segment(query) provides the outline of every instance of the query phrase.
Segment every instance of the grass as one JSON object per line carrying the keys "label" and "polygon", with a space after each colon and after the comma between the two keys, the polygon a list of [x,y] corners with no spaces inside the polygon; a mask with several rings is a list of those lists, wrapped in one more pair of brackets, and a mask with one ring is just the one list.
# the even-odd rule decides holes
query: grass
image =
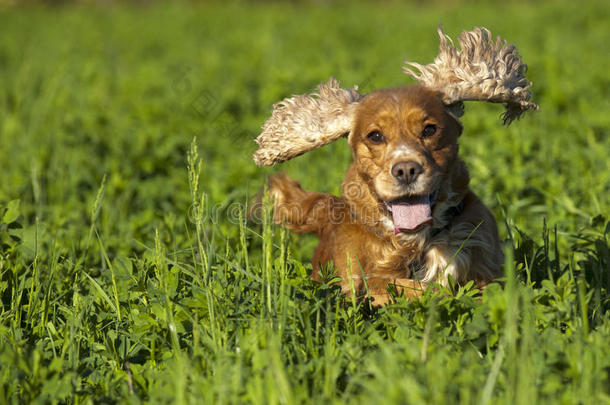
{"label": "grass", "polygon": [[[606,65],[609,9],[603,1],[569,2],[547,2],[360,3],[327,5],[267,3],[154,4],[146,7],[62,6],[0,9],[0,255],[0,398],[9,403],[114,403],[118,402],[233,403],[586,403],[610,403],[610,183],[609,136],[610,84]],[[253,141],[274,102],[293,93],[307,92],[332,75],[365,91],[411,82],[399,71],[402,60],[431,61],[437,49],[436,26],[440,21],[453,37],[462,29],[482,24],[520,46],[541,110],[506,128],[500,127],[500,106],[468,104],[460,150],[472,173],[472,186],[498,218],[507,257],[505,286],[492,285],[480,297],[470,285],[448,292],[428,292],[419,300],[399,302],[377,311],[340,295],[331,278],[318,285],[308,277],[315,237],[296,237],[270,224],[268,211],[261,224],[246,223],[247,203],[272,171],[283,170],[309,188],[335,194],[352,155],[342,141],[275,168],[257,168],[252,161]]]}

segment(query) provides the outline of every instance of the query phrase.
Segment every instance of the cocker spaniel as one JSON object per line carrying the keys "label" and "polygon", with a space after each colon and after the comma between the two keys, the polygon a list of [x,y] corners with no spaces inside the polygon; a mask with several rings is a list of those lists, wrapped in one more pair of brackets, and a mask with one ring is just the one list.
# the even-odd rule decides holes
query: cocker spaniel
{"label": "cocker spaniel", "polygon": [[270,165],[287,160],[346,136],[353,153],[353,163],[349,166],[342,187],[342,197],[303,190],[298,183],[284,175],[271,176],[268,188],[274,199],[274,219],[296,233],[316,233],[320,240],[313,257],[313,277],[319,280],[321,269],[330,264],[336,268],[344,292],[369,296],[377,306],[389,302],[388,286],[392,285],[407,296],[419,295],[429,282],[462,285],[472,280],[480,288],[502,275],[503,255],[496,223],[490,211],[469,187],[468,169],[458,154],[458,140],[464,129],[459,119],[463,112],[463,101],[476,100],[504,103],[506,108],[503,118],[506,125],[527,110],[537,109],[537,105],[529,101],[531,84],[525,76],[525,68],[515,47],[498,38],[495,42],[487,28],[476,28],[459,36],[459,50],[439,26],[440,51],[433,64],[423,65],[407,62],[404,71],[418,80],[418,84],[375,91],[363,96],[355,89],[342,89],[334,78],[318,87],[318,93],[290,97],[276,104],[257,141],[259,148],[253,156],[257,165]]}

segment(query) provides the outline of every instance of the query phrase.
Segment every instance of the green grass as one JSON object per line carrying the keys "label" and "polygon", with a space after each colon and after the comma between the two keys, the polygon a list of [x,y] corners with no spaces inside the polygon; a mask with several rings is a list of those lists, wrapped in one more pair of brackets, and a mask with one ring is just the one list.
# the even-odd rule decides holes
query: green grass
{"label": "green grass", "polygon": [[[610,404],[610,137],[610,79],[607,66],[610,10],[603,1],[558,2],[464,2],[297,5],[274,3],[153,5],[146,7],[40,7],[0,9],[0,398],[7,402],[69,403],[162,402],[191,403],[471,403],[502,404],[563,403]],[[333,75],[348,87],[359,83],[363,91],[411,82],[399,69],[404,59],[427,62],[435,56],[438,44],[435,29],[440,21],[451,35],[481,24],[517,44],[529,68],[535,99],[542,109],[505,128],[500,125],[501,106],[468,104],[460,150],[472,173],[472,186],[497,216],[507,256],[505,286],[493,285],[478,297],[470,286],[453,292],[427,292],[421,300],[403,301],[377,311],[342,296],[332,283],[315,284],[309,277],[314,237],[297,237],[269,224],[268,215],[262,225],[245,223],[246,206],[270,172],[283,170],[313,190],[336,193],[352,155],[344,140],[274,168],[256,168],[250,157],[256,136],[273,103],[290,94],[307,92]]]}

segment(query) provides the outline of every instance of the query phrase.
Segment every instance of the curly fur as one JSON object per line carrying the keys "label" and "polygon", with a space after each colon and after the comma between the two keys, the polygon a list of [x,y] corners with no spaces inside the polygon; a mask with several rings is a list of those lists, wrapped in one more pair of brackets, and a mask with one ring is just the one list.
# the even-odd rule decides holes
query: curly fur
{"label": "curly fur", "polygon": [[[494,43],[490,31],[485,28],[477,28],[469,32],[463,31],[458,39],[461,49],[457,49],[448,35],[439,26],[440,48],[439,53],[433,64],[423,65],[412,62],[405,62],[404,72],[415,78],[420,84],[442,92],[445,104],[450,105],[470,100],[487,101],[497,103],[505,103],[506,111],[503,116],[504,123],[508,124],[513,120],[520,117],[525,111],[538,109],[537,105],[529,101],[531,82],[524,76],[528,66],[523,63],[514,45],[509,45],[498,37]],[[418,73],[410,68],[418,69]]]}
{"label": "curly fur", "polygon": [[343,89],[339,87],[339,82],[332,78],[325,84],[319,84],[317,93],[295,96],[285,99],[274,105],[272,115],[265,123],[261,134],[257,137],[256,141],[259,146],[253,157],[257,165],[270,165],[288,160],[311,150],[330,143],[347,134],[352,126],[353,111],[361,97],[356,88],[352,89]]}

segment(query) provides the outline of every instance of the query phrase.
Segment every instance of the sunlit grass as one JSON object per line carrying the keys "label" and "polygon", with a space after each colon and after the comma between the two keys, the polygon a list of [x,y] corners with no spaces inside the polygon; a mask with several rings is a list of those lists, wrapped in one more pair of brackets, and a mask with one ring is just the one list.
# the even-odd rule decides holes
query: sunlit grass
{"label": "sunlit grass", "polygon": [[[0,279],[0,397],[10,402],[340,403],[606,403],[610,401],[610,267],[610,173],[609,102],[606,50],[610,32],[605,2],[499,2],[490,5],[467,1],[430,4],[366,3],[333,5],[243,4],[157,4],[145,7],[45,7],[0,9]],[[411,82],[399,71],[403,59],[430,62],[437,50],[436,26],[440,21],[451,35],[480,24],[518,44],[534,84],[534,98],[542,109],[505,128],[500,125],[501,106],[468,104],[460,150],[471,171],[472,186],[498,218],[507,258],[505,283],[489,286],[482,295],[468,286],[451,293],[429,291],[419,300],[402,300],[381,310],[341,295],[330,273],[322,284],[311,281],[309,260],[316,242],[312,236],[295,236],[271,224],[268,209],[257,224],[247,220],[249,206],[270,172],[283,170],[313,190],[337,193],[352,153],[343,140],[272,169],[257,168],[251,159],[255,138],[273,103],[290,94],[305,93],[333,75],[348,87],[359,84],[364,91]]]}

